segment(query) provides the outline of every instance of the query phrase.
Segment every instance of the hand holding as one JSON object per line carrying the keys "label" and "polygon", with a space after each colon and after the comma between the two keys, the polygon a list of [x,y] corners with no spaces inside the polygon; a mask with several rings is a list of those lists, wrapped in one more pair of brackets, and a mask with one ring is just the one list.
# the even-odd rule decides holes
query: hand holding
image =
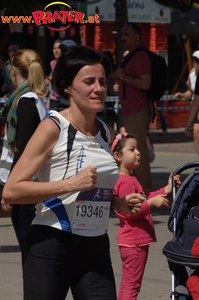
{"label": "hand holding", "polygon": [[[173,173],[171,173],[168,180],[168,184],[165,188],[165,192],[167,195],[171,193],[172,191],[172,183]],[[181,178],[179,174],[174,176],[174,180],[176,181],[176,187],[179,188],[181,184]]]}
{"label": "hand holding", "polygon": [[176,175],[175,174],[174,179],[176,182],[176,186],[178,189],[181,185],[181,179],[180,175]]}
{"label": "hand holding", "polygon": [[127,195],[121,199],[123,202],[123,212],[129,214],[138,214],[140,212],[142,205],[142,204],[145,199],[141,194],[137,193],[133,193],[128,195]]}

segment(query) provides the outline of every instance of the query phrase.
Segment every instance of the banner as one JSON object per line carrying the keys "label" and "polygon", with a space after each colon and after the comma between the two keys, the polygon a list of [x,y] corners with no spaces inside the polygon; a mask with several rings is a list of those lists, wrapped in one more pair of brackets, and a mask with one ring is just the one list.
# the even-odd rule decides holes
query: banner
{"label": "banner", "polygon": [[[135,1],[131,0],[127,0],[128,18],[128,22],[143,23],[159,23],[166,24],[171,22],[171,13],[170,8],[159,4],[153,0],[137,0]],[[99,0],[94,2],[96,3],[87,4],[87,15],[93,15],[98,14],[99,16],[100,22],[106,21],[115,22],[115,5],[114,7],[115,0]]]}

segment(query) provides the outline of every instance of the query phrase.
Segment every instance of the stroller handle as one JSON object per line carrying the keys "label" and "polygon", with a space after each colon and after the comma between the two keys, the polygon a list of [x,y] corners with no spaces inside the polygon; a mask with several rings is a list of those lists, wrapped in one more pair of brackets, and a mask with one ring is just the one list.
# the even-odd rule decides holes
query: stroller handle
{"label": "stroller handle", "polygon": [[174,176],[177,175],[181,174],[184,171],[191,168],[198,167],[199,167],[199,161],[193,161],[195,162],[190,162],[182,165],[176,169],[173,173],[172,183],[172,187],[176,189],[176,183],[174,179]]}

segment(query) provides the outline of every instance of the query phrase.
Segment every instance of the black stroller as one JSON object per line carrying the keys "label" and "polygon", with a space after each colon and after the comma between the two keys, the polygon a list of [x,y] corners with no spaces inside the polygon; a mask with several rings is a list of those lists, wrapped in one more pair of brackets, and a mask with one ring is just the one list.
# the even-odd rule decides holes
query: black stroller
{"label": "black stroller", "polygon": [[[176,184],[174,180],[172,181],[173,191],[173,201],[168,222],[168,228],[173,234],[173,239],[166,243],[163,249],[163,253],[167,258],[170,269],[172,273],[172,289],[171,296],[172,300],[178,299],[181,300],[193,299],[186,288],[186,282],[189,276],[195,269],[199,269],[199,257],[195,257],[191,255],[191,249],[194,241],[199,235],[199,220],[195,220],[194,217],[199,217],[196,207],[199,202],[199,171],[193,171],[183,182],[179,189],[176,192]],[[195,167],[199,167],[199,161],[188,163],[179,167],[174,173],[174,175],[180,174],[184,171]]]}

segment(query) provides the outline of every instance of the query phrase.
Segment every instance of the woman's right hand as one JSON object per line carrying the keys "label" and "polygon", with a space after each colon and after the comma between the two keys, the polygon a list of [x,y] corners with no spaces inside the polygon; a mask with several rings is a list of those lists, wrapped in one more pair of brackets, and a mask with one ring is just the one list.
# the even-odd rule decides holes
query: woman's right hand
{"label": "woman's right hand", "polygon": [[11,212],[12,210],[12,205],[8,204],[5,203],[3,198],[1,201],[1,206],[3,211],[7,212]]}
{"label": "woman's right hand", "polygon": [[78,173],[74,178],[74,184],[78,191],[83,191],[92,189],[97,187],[97,167],[92,166],[88,166],[80,171]]}

